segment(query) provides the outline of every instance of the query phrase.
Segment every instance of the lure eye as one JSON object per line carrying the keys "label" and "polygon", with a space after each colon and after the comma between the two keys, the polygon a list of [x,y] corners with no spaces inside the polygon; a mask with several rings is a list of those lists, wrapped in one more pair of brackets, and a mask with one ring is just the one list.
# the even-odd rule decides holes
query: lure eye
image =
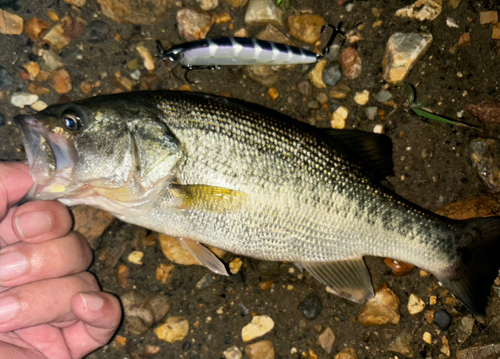
{"label": "lure eye", "polygon": [[62,116],[62,122],[65,128],[71,131],[76,131],[80,130],[83,126],[83,122],[79,115],[76,114],[72,112],[64,112]]}

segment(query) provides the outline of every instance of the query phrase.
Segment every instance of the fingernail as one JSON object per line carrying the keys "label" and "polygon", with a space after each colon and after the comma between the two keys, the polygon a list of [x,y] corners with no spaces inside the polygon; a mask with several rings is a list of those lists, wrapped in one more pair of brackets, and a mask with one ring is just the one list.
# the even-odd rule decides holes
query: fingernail
{"label": "fingernail", "polygon": [[3,323],[13,318],[18,312],[20,308],[19,304],[18,303],[13,297],[9,296],[8,297],[0,298],[0,323]]}
{"label": "fingernail", "polygon": [[90,310],[95,311],[99,310],[103,307],[104,301],[100,296],[89,294],[80,294],[84,303],[86,310]]}
{"label": "fingernail", "polygon": [[48,213],[44,212],[27,212],[16,216],[15,221],[16,226],[19,232],[23,238],[32,238],[43,234],[48,232],[52,227],[52,221],[51,217]]}
{"label": "fingernail", "polygon": [[12,251],[0,255],[0,281],[4,281],[13,279],[19,276],[24,273],[28,265],[28,263],[24,255],[16,251]]}

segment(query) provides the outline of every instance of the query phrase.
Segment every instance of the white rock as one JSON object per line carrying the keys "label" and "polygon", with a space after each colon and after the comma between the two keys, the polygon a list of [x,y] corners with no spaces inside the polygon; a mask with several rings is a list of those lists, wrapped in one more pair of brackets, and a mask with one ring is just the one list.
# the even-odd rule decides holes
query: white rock
{"label": "white rock", "polygon": [[41,111],[48,107],[48,106],[44,101],[40,100],[37,101],[31,105],[31,109],[32,108],[37,111]]}
{"label": "white rock", "polygon": [[142,259],[144,255],[144,253],[140,251],[134,251],[129,254],[128,259],[129,262],[139,265],[142,265]]}
{"label": "white rock", "polygon": [[284,23],[283,18],[283,11],[275,5],[274,0],[250,0],[247,9],[245,16],[245,24],[250,25],[275,24],[273,25],[283,26]]}
{"label": "white rock", "polygon": [[408,304],[407,307],[410,314],[413,315],[422,312],[425,307],[425,302],[419,298],[419,297],[414,294],[411,294],[409,298]]}
{"label": "white rock", "polygon": [[11,99],[11,104],[17,107],[22,108],[25,106],[28,106],[33,104],[38,101],[38,95],[30,93],[19,92],[17,93],[12,94]]}
{"label": "white rock", "polygon": [[196,0],[202,10],[206,11],[215,9],[218,5],[218,0]]}
{"label": "white rock", "polygon": [[330,354],[335,340],[335,335],[331,329],[330,327],[327,327],[323,333],[318,337],[318,341],[319,343],[328,354]]}
{"label": "white rock", "polygon": [[437,18],[440,14],[442,10],[442,0],[417,0],[414,4],[400,9],[396,11],[395,15],[401,17],[405,17],[417,19],[421,21],[428,20],[433,20]]}
{"label": "white rock", "polygon": [[242,328],[242,333],[241,333],[243,341],[247,342],[252,340],[258,337],[260,337],[271,331],[274,327],[274,321],[270,317],[266,315],[260,316],[254,316],[251,323]]}
{"label": "white rock", "polygon": [[331,120],[331,124],[332,128],[337,129],[343,129],[345,126],[345,121],[347,118],[349,113],[347,108],[342,106],[339,106],[332,115]]}
{"label": "white rock", "polygon": [[376,117],[378,112],[378,108],[375,106],[365,107],[365,114],[368,119],[372,121],[375,120]]}
{"label": "white rock", "polygon": [[373,132],[379,134],[383,134],[384,127],[382,126],[384,125],[379,124],[378,124],[374,126]]}
{"label": "white rock", "polygon": [[227,359],[238,359],[242,358],[242,353],[238,347],[234,345],[234,346],[231,347],[227,349],[223,352],[224,357]]}
{"label": "white rock", "polygon": [[446,20],[446,23],[448,27],[453,28],[459,28],[459,26],[455,20],[451,18],[448,17]]}
{"label": "white rock", "polygon": [[369,100],[370,96],[370,92],[368,90],[364,90],[364,91],[355,93],[354,100],[357,104],[361,105],[365,105]]}

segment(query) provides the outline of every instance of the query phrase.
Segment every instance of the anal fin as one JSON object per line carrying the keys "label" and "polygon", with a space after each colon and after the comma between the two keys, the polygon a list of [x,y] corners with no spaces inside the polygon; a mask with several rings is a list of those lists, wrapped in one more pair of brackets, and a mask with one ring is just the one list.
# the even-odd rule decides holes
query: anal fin
{"label": "anal fin", "polygon": [[191,239],[179,238],[179,241],[184,248],[188,251],[201,263],[209,269],[215,273],[222,275],[229,276],[225,266],[220,259],[215,256],[210,250],[200,243]]}
{"label": "anal fin", "polygon": [[363,302],[373,297],[374,292],[369,272],[362,257],[332,262],[301,262],[300,264],[316,278],[317,280],[330,287],[337,295],[356,302]]}

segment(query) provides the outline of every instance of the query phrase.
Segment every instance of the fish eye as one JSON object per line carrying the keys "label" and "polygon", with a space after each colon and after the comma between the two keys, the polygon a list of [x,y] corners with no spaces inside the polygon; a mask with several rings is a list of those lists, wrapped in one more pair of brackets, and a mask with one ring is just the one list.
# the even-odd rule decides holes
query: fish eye
{"label": "fish eye", "polygon": [[65,128],[71,131],[76,131],[80,130],[83,126],[83,122],[80,116],[73,112],[64,112],[61,119],[63,124]]}

